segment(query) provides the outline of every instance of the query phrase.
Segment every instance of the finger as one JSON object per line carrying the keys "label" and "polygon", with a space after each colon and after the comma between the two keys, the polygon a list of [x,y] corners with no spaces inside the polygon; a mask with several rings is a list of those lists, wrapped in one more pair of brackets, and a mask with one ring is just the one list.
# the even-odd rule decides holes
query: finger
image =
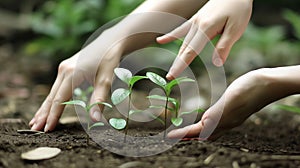
{"label": "finger", "polygon": [[[100,77],[97,77],[95,84],[95,88],[93,94],[91,98],[91,102],[93,103],[100,102],[105,102],[107,98],[107,96],[110,90],[112,79],[112,75],[107,75],[111,77],[106,77],[98,75]],[[95,122],[103,120],[102,119],[102,112],[104,108],[104,106],[100,104],[97,106],[95,106],[91,109],[90,114],[91,119]],[[111,72],[113,72],[112,70]]]}
{"label": "finger", "polygon": [[167,137],[173,139],[180,139],[186,137],[198,137],[200,132],[201,132],[202,127],[201,124],[197,123],[195,124],[194,124],[187,126],[186,127],[174,130],[172,130],[172,131],[168,133]]}
{"label": "finger", "polygon": [[163,44],[165,44],[180,38],[184,37],[189,31],[192,25],[190,21],[187,21],[172,31],[164,35],[159,37],[156,39],[158,43]]}
{"label": "finger", "polygon": [[62,75],[58,74],[58,75],[51,89],[49,94],[44,101],[41,106],[36,113],[32,120],[30,121],[29,126],[30,126],[32,130],[41,130],[44,128],[46,121],[48,115],[53,101],[54,96],[56,95],[57,91],[59,88],[62,82]]}
{"label": "finger", "polygon": [[193,60],[202,50],[208,41],[209,39],[205,34],[205,33],[200,30],[197,30],[197,32],[192,39],[188,44],[184,44],[187,46],[178,54],[180,54],[175,60],[170,69],[167,75],[167,79],[171,79],[168,77],[175,78],[181,74],[185,69]]}
{"label": "finger", "polygon": [[236,40],[234,40],[234,37],[224,32],[224,33],[219,40],[215,48],[212,59],[214,65],[220,67],[218,66],[222,66],[225,62],[229,54],[232,47]]}
{"label": "finger", "polygon": [[70,100],[70,99],[72,95],[72,78],[71,76],[67,76],[58,90],[53,100],[49,114],[47,118],[46,124],[44,130],[45,132],[52,131],[55,127],[56,126],[61,115],[63,111],[65,106],[60,103],[62,103],[66,101]]}

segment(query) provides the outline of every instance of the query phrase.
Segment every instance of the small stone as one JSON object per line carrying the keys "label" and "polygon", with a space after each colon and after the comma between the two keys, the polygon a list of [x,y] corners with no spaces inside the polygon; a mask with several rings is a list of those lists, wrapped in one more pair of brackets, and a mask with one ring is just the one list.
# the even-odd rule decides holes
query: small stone
{"label": "small stone", "polygon": [[61,151],[62,150],[58,148],[44,147],[40,147],[35,149],[21,154],[21,158],[27,160],[33,160],[31,161],[38,160],[43,160],[52,158],[58,155]]}

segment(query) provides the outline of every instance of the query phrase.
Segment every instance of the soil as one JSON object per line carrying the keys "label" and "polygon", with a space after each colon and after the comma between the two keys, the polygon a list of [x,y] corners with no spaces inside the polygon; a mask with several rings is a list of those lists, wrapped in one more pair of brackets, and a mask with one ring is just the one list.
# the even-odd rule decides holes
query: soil
{"label": "soil", "polygon": [[[129,168],[136,167],[170,167],[174,168],[179,167],[281,167],[298,167],[300,164],[300,144],[299,140],[300,132],[300,123],[295,120],[298,116],[288,113],[284,114],[280,113],[270,119],[269,114],[264,112],[257,115],[255,119],[249,119],[241,126],[230,131],[216,141],[200,141],[194,140],[180,141],[166,151],[156,155],[144,157],[127,157],[110,152],[91,140],[88,145],[86,141],[86,135],[80,123],[60,124],[54,132],[34,135],[17,133],[17,129],[28,129],[27,123],[22,119],[1,119],[0,132],[0,167],[84,167],[102,167],[106,168],[113,167]],[[54,158],[48,160],[38,161],[26,161],[21,159],[21,153],[42,146],[58,147],[62,149],[62,153]],[[97,137],[97,141],[102,141],[107,144],[129,152],[136,149],[124,144],[139,143],[128,138],[126,143],[123,142],[123,134],[117,135],[111,132],[111,130],[101,126],[101,133]],[[128,129],[132,136],[139,136],[146,133],[151,134],[158,132],[158,129],[136,129]],[[168,143],[162,140],[162,145],[156,145],[157,148],[165,147]],[[154,142],[152,141],[144,141],[144,147]],[[159,150],[152,146],[149,150]],[[119,139],[119,143],[114,143],[115,139]]]}

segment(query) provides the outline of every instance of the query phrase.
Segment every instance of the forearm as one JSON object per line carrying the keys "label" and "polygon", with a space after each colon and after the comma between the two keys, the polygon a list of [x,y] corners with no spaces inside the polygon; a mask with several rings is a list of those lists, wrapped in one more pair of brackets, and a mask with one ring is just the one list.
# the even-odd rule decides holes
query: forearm
{"label": "forearm", "polygon": [[125,53],[144,47],[155,42],[156,37],[161,34],[165,33],[171,30],[185,21],[185,19],[189,18],[199,10],[208,0],[148,0],[142,4],[135,10],[127,16],[120,22],[108,30],[109,34],[115,35],[116,40],[122,44]]}

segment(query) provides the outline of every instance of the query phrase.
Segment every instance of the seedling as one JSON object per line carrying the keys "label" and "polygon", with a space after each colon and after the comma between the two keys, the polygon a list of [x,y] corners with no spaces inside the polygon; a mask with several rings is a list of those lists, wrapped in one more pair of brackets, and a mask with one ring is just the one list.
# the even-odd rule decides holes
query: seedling
{"label": "seedling", "polygon": [[[167,122],[167,111],[169,107],[168,108],[168,103],[170,100],[175,106],[177,105],[178,107],[178,104],[175,105],[175,100],[169,97],[174,86],[184,82],[194,82],[194,80],[189,78],[185,77],[178,78],[173,80],[168,83],[164,78],[157,74],[152,72],[147,72],[146,75],[152,82],[156,84],[162,88],[164,92],[166,97],[165,98],[161,97],[159,98],[156,96],[157,99],[161,99],[165,100],[165,105],[164,110],[165,108],[164,124],[165,126],[164,137],[166,136]],[[180,123],[178,118],[175,122]],[[171,101],[172,99],[174,101]],[[151,97],[154,98],[156,97]]]}
{"label": "seedling", "polygon": [[[116,120],[110,120],[110,124],[112,124],[112,123],[116,126],[121,126],[118,128],[122,128],[122,126],[125,126],[125,133],[124,142],[126,142],[126,138],[128,130],[128,125],[130,117],[130,113],[134,112],[131,108],[130,103],[131,105],[131,96],[133,87],[136,82],[140,80],[148,78],[145,76],[133,76],[131,72],[129,70],[122,68],[116,68],[115,67],[114,72],[118,78],[122,81],[127,84],[127,88],[126,89],[122,88],[119,88],[114,91],[111,96],[112,103],[115,105],[116,105],[122,102],[128,97],[128,108],[127,117],[125,122],[120,119]],[[117,127],[112,126],[115,128]]]}
{"label": "seedling", "polygon": [[70,100],[72,101],[68,101],[61,104],[68,105],[76,105],[81,107],[85,110],[87,123],[87,131],[86,136],[87,144],[89,144],[89,137],[88,133],[93,127],[104,126],[104,123],[102,122],[96,122],[92,124],[91,122],[89,113],[92,107],[96,105],[98,105],[100,104],[110,108],[113,108],[111,107],[113,106],[108,103],[102,102],[98,102],[88,105],[83,101],[81,100]]}
{"label": "seedling", "polygon": [[[177,99],[169,97],[168,100],[168,102],[172,103],[174,107],[167,107],[167,110],[171,111],[173,115],[173,117],[171,117],[171,122],[174,126],[178,127],[179,126],[183,123],[183,119],[182,117],[183,115],[187,115],[193,113],[202,113],[206,110],[204,110],[200,108],[195,110],[184,112],[180,112],[179,114],[180,106],[181,108],[180,103]],[[158,95],[152,95],[147,97],[147,98],[152,99],[167,101],[167,97]],[[164,106],[160,106],[154,105],[155,106],[150,106],[150,108],[165,108]],[[167,123],[162,123],[165,124]]]}

